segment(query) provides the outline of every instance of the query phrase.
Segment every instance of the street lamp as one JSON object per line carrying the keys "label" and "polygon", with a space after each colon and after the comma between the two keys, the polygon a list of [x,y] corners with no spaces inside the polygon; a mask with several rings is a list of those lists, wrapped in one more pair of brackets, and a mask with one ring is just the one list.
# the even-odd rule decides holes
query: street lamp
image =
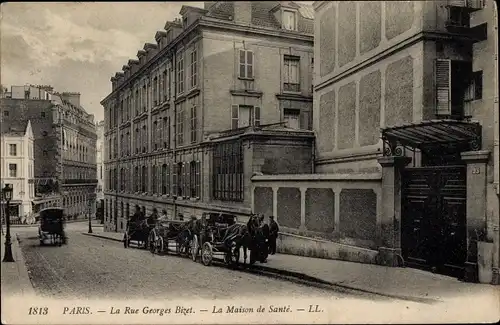
{"label": "street lamp", "polygon": [[3,196],[6,202],[6,231],[5,248],[5,252],[3,260],[3,262],[15,262],[13,257],[11,245],[10,224],[10,201],[12,198],[13,189],[11,184],[6,184],[4,188],[2,190]]}
{"label": "street lamp", "polygon": [[91,207],[92,203],[89,201],[88,205],[88,209],[89,213],[88,216],[89,224],[88,233],[91,234],[93,233],[92,229],[91,220],[92,222],[91,213]]}

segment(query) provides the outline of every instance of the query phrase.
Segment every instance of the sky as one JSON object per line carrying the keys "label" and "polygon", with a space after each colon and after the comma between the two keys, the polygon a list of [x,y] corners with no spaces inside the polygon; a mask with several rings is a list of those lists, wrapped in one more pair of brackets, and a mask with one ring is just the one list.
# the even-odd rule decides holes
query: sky
{"label": "sky", "polygon": [[142,49],[145,42],[156,43],[154,36],[157,30],[162,30],[166,22],[177,17],[182,5],[203,7],[203,2],[181,2],[101,3],[42,3],[38,2],[22,3],[5,3],[1,3],[0,37],[1,65],[1,85],[9,88],[13,85],[35,84],[52,85],[57,92],[72,91],[81,93],[81,104],[87,112],[95,115],[95,122],[104,119],[103,109],[99,102],[111,92],[110,78],[126,64],[129,59],[136,59],[137,50]]}

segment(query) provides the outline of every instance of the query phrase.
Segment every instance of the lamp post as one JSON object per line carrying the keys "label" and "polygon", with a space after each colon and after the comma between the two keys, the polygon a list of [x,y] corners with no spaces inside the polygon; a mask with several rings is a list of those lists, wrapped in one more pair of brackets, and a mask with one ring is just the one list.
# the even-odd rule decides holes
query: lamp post
{"label": "lamp post", "polygon": [[92,223],[91,212],[91,205],[92,205],[91,201],[89,201],[88,206],[88,218],[89,222],[88,227],[89,225],[88,232],[90,234],[94,233],[93,232],[92,227],[91,221]]}
{"label": "lamp post", "polygon": [[12,198],[13,189],[11,184],[6,184],[4,188],[2,189],[4,200],[5,198],[6,204],[6,232],[5,247],[5,251],[4,255],[3,262],[15,262],[13,257],[11,245],[10,224],[10,201]]}

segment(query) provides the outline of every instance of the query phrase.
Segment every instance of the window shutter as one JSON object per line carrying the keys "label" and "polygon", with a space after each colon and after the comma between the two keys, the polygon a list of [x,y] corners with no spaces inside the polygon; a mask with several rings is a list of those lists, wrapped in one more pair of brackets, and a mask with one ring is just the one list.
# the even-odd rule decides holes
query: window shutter
{"label": "window shutter", "polygon": [[239,53],[239,76],[243,78],[247,77],[246,76],[246,55],[245,50],[240,50]]}
{"label": "window shutter", "polygon": [[200,198],[201,196],[201,163],[202,162],[198,161],[196,163],[196,194],[197,198]]}
{"label": "window shutter", "polygon": [[232,129],[236,129],[238,128],[239,112],[239,106],[237,105],[232,105],[232,120],[231,118],[232,125]]}
{"label": "window shutter", "polygon": [[184,167],[185,169],[185,180],[184,186],[185,184],[184,191],[184,196],[189,197],[191,196],[191,176],[190,171],[191,163],[185,163]]}
{"label": "window shutter", "polygon": [[253,62],[254,60],[253,53],[252,51],[248,51],[246,52],[247,56],[247,66],[246,77],[249,78],[253,78]]}
{"label": "window shutter", "polygon": [[451,115],[451,60],[447,59],[437,59],[435,62],[435,73],[436,95],[436,115],[440,116],[445,115]]}
{"label": "window shutter", "polygon": [[163,177],[165,177],[164,180],[166,184],[166,195],[170,195],[171,194],[170,183],[170,166],[168,163],[166,166],[166,176]]}
{"label": "window shutter", "polygon": [[259,126],[260,124],[260,107],[256,106],[255,106],[253,111],[254,115],[253,118],[254,116],[254,124],[255,126]]}

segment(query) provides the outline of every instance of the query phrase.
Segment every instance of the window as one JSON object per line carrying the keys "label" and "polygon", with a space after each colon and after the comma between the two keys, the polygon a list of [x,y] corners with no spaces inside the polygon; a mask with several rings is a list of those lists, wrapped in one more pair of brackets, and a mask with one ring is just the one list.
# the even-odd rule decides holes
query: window
{"label": "window", "polygon": [[163,76],[164,98],[165,101],[170,99],[170,78],[169,67],[167,67],[163,72]]}
{"label": "window", "polygon": [[241,141],[234,141],[217,144],[214,149],[213,156],[213,177],[213,198],[217,200],[228,201],[243,201],[244,197],[243,192],[244,188],[243,175],[243,153]]}
{"label": "window", "polygon": [[135,188],[135,192],[139,192],[140,188],[140,180],[139,167],[137,166],[136,165],[134,174]]}
{"label": "window", "polygon": [[153,83],[153,107],[159,104],[158,95],[158,79],[159,78],[155,77]]}
{"label": "window", "polygon": [[169,194],[169,175],[168,166],[167,164],[163,164],[162,166],[161,175],[161,182],[162,192],[161,190],[162,195],[166,195]]}
{"label": "window", "polygon": [[248,50],[240,50],[239,53],[240,53],[239,64],[239,77],[241,78],[252,79],[254,78],[253,69],[253,52]]}
{"label": "window", "polygon": [[469,100],[468,96],[471,80],[473,76],[472,69],[472,63],[465,61],[454,61],[447,59],[437,59],[435,62],[435,75],[436,97],[436,116],[457,119],[463,118],[465,113],[465,103]]}
{"label": "window", "polygon": [[170,145],[170,128],[169,117],[164,117],[163,120],[163,125],[162,129],[163,135],[162,134],[163,144],[163,148],[165,149],[169,149]]}
{"label": "window", "polygon": [[197,140],[197,107],[195,103],[192,103],[191,108],[191,120],[190,118],[191,124],[191,143],[195,143]]}
{"label": "window", "polygon": [[190,164],[190,197],[195,198],[200,198],[201,194],[200,190],[201,188],[201,163],[198,161],[191,161]]}
{"label": "window", "polygon": [[145,193],[148,191],[148,181],[147,168],[146,166],[142,166],[142,179],[141,183],[142,187],[142,192]]}
{"label": "window", "polygon": [[183,54],[184,53],[180,52],[177,55],[177,94],[180,94],[184,92],[184,59]]}
{"label": "window", "polygon": [[288,128],[296,129],[300,129],[300,110],[296,109],[285,109],[284,112],[284,122],[286,122]]}
{"label": "window", "polygon": [[9,164],[9,177],[17,177],[17,164]]}
{"label": "window", "polygon": [[153,123],[153,138],[154,150],[157,150],[158,148],[158,122],[155,120]]}
{"label": "window", "polygon": [[470,15],[469,11],[465,8],[461,7],[449,6],[448,9],[448,19],[446,22],[446,26],[453,27],[469,27],[470,25]]}
{"label": "window", "polygon": [[177,145],[181,145],[183,144],[184,126],[184,102],[178,105],[177,112],[177,125],[176,129],[177,133]]}
{"label": "window", "polygon": [[241,128],[251,126],[260,126],[260,107],[253,106],[239,105],[232,105],[232,129]]}
{"label": "window", "polygon": [[182,191],[183,187],[183,164],[184,163],[180,162],[174,165],[173,178],[173,186],[172,190],[173,194],[177,196],[181,196],[183,195]]}
{"label": "window", "polygon": [[284,56],[284,91],[296,92],[300,92],[300,57],[290,56]]}
{"label": "window", "polygon": [[191,52],[190,55],[190,85],[191,89],[196,87],[197,85],[197,49],[198,48],[194,47]]}
{"label": "window", "polygon": [[135,115],[138,116],[140,112],[139,107],[140,107],[139,96],[139,91],[138,88],[135,92]]}
{"label": "window", "polygon": [[466,96],[466,101],[469,101],[482,99],[483,85],[483,72],[481,71],[475,71],[477,72],[473,72]]}
{"label": "window", "polygon": [[126,144],[125,146],[126,150],[126,154],[127,156],[130,155],[130,132],[127,131],[126,136]]}
{"label": "window", "polygon": [[152,193],[155,194],[157,193],[157,177],[156,172],[157,174],[157,170],[156,166],[152,166],[151,174],[152,184]]}
{"label": "window", "polygon": [[283,15],[283,28],[287,30],[297,30],[296,14],[294,11],[284,10]]}
{"label": "window", "polygon": [[147,111],[147,87],[145,84],[142,89],[142,105],[143,111]]}
{"label": "window", "polygon": [[9,111],[8,110],[4,110],[3,115],[5,116],[3,117],[8,117],[9,115]]}
{"label": "window", "polygon": [[9,144],[9,152],[10,156],[17,156],[17,145],[15,144]]}
{"label": "window", "polygon": [[124,168],[121,168],[120,173],[120,191],[124,191],[125,189],[125,172]]}
{"label": "window", "polygon": [[120,147],[121,145],[120,156],[122,156],[123,157],[125,153],[124,147],[125,143],[124,142],[124,134],[121,134],[120,139]]}
{"label": "window", "polygon": [[143,125],[142,130],[142,151],[144,154],[147,150],[147,144],[148,138],[147,129],[146,125]]}

